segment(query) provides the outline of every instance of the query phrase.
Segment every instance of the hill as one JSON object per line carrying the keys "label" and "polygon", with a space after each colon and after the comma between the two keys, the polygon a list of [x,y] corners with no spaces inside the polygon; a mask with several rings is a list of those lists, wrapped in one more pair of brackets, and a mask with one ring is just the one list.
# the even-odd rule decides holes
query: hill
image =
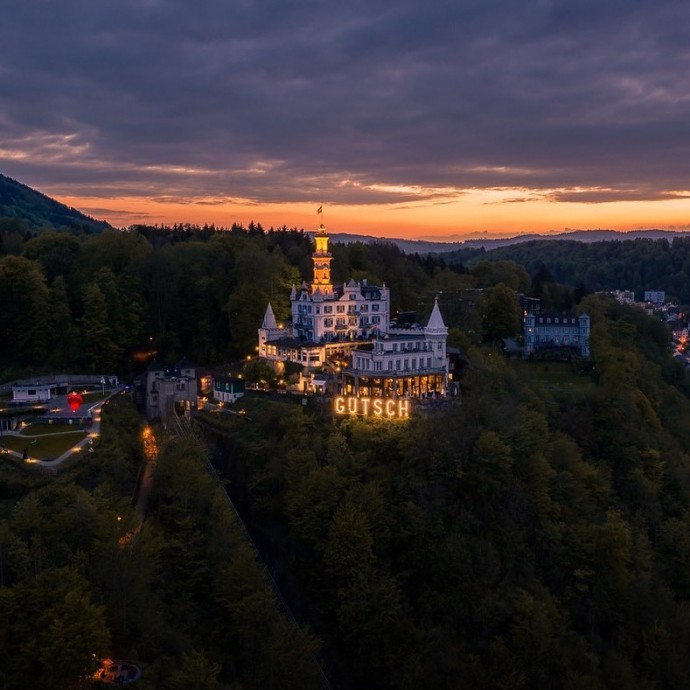
{"label": "hill", "polygon": [[111,227],[107,222],[96,220],[45,195],[13,179],[0,174],[0,218],[4,217],[20,220],[30,229],[46,228],[67,228],[71,230],[93,234],[98,233]]}
{"label": "hill", "polygon": [[329,233],[333,241],[345,244],[357,242],[368,244],[381,242],[394,244],[402,251],[408,254],[448,253],[463,249],[481,249],[488,250],[539,240],[571,240],[586,243],[632,239],[668,239],[689,236],[690,232],[653,229],[643,229],[624,232],[614,230],[598,229],[596,230],[567,230],[563,232],[543,234],[532,233],[506,237],[494,237],[490,235],[450,241],[412,240],[397,238],[387,238],[346,233]]}

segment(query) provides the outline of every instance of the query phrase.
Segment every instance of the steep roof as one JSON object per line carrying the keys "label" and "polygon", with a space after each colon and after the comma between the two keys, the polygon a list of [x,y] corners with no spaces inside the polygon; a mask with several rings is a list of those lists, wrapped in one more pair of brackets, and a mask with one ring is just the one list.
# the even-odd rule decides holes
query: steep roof
{"label": "steep roof", "polygon": [[433,308],[426,327],[425,330],[435,332],[447,332],[447,330],[439,308],[437,299],[435,299]]}
{"label": "steep roof", "polygon": [[261,328],[266,329],[277,329],[277,324],[275,316],[271,305],[269,301],[266,310]]}

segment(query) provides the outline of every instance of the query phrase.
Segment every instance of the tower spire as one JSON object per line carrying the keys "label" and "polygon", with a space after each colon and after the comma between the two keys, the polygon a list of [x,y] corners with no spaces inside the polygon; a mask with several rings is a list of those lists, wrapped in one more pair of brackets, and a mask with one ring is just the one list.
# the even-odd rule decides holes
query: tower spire
{"label": "tower spire", "polygon": [[[332,256],[328,248],[328,238],[325,227],[321,221],[314,238],[315,242],[315,250],[312,255],[313,267],[313,274],[312,293],[315,289],[319,288],[322,293],[329,294],[333,292],[333,286],[331,282],[330,263],[331,265]],[[318,215],[322,217],[322,204],[318,209]]]}

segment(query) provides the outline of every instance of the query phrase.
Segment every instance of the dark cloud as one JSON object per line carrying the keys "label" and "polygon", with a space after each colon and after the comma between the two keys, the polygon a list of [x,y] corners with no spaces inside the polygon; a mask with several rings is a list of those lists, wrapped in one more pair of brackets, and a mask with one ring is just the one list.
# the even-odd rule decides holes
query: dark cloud
{"label": "dark cloud", "polygon": [[4,172],[41,188],[61,189],[63,194],[100,196],[115,193],[195,200],[208,205],[233,198],[259,202],[325,199],[337,203],[402,203],[420,199],[442,203],[452,189],[491,187],[550,190],[552,200],[668,199],[668,191],[687,189],[690,176],[690,54],[684,29],[690,21],[690,7],[677,2],[530,0],[518,3],[511,0],[372,3],[359,0],[349,3],[205,0],[195,4],[178,0],[45,0],[15,4],[0,25],[0,166]]}

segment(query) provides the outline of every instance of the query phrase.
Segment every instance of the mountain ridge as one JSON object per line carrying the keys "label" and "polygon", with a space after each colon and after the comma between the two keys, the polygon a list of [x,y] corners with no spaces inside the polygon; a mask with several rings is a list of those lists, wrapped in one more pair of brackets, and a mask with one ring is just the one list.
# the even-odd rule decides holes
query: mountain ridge
{"label": "mountain ridge", "polygon": [[66,228],[73,231],[94,234],[113,227],[104,220],[97,220],[46,195],[14,179],[0,173],[0,218],[6,218],[21,221],[31,230],[47,228],[62,229]]}
{"label": "mountain ridge", "polygon": [[464,249],[482,249],[489,250],[510,245],[538,240],[573,240],[582,242],[619,241],[630,239],[669,239],[690,236],[690,230],[676,231],[672,230],[650,229],[628,231],[602,230],[577,230],[546,234],[532,233],[504,238],[474,238],[450,242],[425,240],[411,240],[400,238],[379,237],[349,233],[328,233],[332,241],[344,243],[361,242],[368,244],[376,242],[391,243],[406,253],[446,253]]}

